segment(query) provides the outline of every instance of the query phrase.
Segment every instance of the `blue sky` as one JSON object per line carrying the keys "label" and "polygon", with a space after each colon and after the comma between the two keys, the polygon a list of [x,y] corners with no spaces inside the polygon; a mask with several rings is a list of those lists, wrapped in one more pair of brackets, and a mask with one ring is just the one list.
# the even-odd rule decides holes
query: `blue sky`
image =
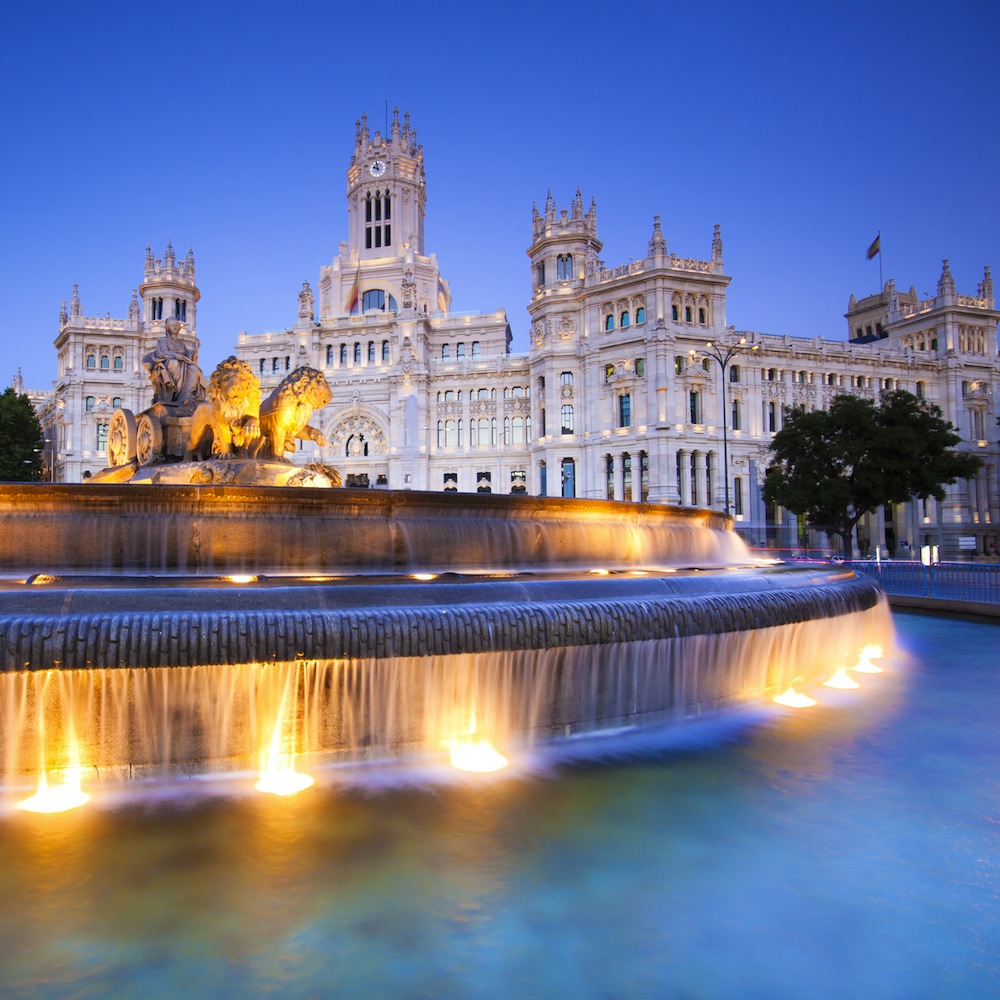
{"label": "blue sky", "polygon": [[0,66],[0,263],[6,384],[19,365],[29,386],[46,389],[57,371],[53,346],[60,303],[79,282],[84,314],[124,316],[132,288],[139,284],[147,241],[159,257],[169,237],[179,254],[194,246],[202,297],[197,324],[206,368],[230,353],[238,333],[280,329],[293,323],[302,280],[315,281],[346,235],[345,174],[360,113],[378,128],[387,104],[409,112],[425,152],[428,180],[426,243],[451,285],[456,311],[508,309],[516,350],[528,350],[530,208],[550,191],[563,208],[577,189],[597,199],[599,234],[609,266],[645,255],[654,215],[660,215],[670,251],[707,258],[714,224],[721,223],[730,288],[727,322],[766,333],[844,338],[847,298],[878,291],[878,262],[864,259],[869,242],[881,230],[884,278],[932,292],[946,256],[961,292],[974,293],[986,263],[1000,274],[1000,175],[996,55],[1000,9],[993,3],[691,4],[617,2],[597,4],[325,3],[152,5],[129,3],[64,4],[39,2],[5,14],[5,57]]}

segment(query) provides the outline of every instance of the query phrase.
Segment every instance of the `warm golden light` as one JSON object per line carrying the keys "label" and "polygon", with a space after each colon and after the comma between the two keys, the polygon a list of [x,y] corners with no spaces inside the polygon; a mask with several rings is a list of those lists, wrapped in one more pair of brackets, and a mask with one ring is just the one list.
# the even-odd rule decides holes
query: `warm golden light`
{"label": "warm golden light", "polygon": [[492,772],[508,766],[508,760],[485,740],[471,736],[447,741],[452,765],[455,769],[471,772]]}
{"label": "warm golden light", "polygon": [[29,798],[16,804],[19,809],[40,813],[52,813],[66,811],[80,806],[89,800],[90,796],[82,791],[80,768],[71,768],[64,773],[65,782],[49,786],[45,772],[41,776],[37,792]]}
{"label": "warm golden light", "polygon": [[815,706],[818,702],[803,693],[795,691],[794,687],[790,686],[787,690],[773,699],[777,703],[784,706],[794,708],[803,708]]}
{"label": "warm golden light", "polygon": [[879,658],[883,655],[882,648],[876,645],[869,645],[862,648],[859,654],[859,659],[852,669],[857,672],[874,674],[883,672],[882,668],[872,662],[873,659]]}
{"label": "warm golden light", "polygon": [[591,575],[608,576],[609,574],[609,570],[605,569],[596,568],[589,571]]}
{"label": "warm golden light", "polygon": [[437,578],[437,574],[429,573],[415,573],[410,575],[412,579],[420,581],[430,581]]}
{"label": "warm golden light", "polygon": [[284,796],[295,794],[314,784],[314,779],[307,774],[296,771],[291,764],[284,766],[268,767],[262,774],[255,786],[259,791]]}
{"label": "warm golden light", "polygon": [[823,683],[825,686],[843,690],[859,688],[860,684],[848,676],[847,672],[845,667],[841,666],[831,678]]}
{"label": "warm golden light", "polygon": [[254,575],[244,574],[231,574],[226,577],[227,581],[237,584],[246,584],[253,583],[258,581],[258,577]]}

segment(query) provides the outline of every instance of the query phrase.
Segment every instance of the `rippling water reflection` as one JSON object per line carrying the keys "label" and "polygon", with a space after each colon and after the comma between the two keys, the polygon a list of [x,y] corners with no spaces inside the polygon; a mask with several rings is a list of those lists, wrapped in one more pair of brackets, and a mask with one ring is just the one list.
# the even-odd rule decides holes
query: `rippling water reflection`
{"label": "rippling water reflection", "polygon": [[809,712],[781,712],[749,729],[704,728],[700,744],[611,760],[555,766],[546,775],[478,776],[432,787],[316,788],[289,799],[261,796],[141,803],[48,816],[17,813],[0,819],[0,996],[246,997],[261,994],[328,997],[888,997],[995,996],[1000,978],[1000,777],[1000,627],[901,616],[899,637],[913,658],[903,669],[863,680],[861,692],[831,692]]}

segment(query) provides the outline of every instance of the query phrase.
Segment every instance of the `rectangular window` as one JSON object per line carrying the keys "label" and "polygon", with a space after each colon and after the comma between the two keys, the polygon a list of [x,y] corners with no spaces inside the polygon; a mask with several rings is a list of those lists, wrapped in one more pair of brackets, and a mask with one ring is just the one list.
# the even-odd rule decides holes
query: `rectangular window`
{"label": "rectangular window", "polygon": [[639,454],[640,468],[640,502],[647,502],[649,495],[649,457],[647,452],[643,451]]}
{"label": "rectangular window", "polygon": [[740,400],[733,399],[732,402],[731,423],[732,429],[736,431],[741,430]]}
{"label": "rectangular window", "polygon": [[699,425],[702,423],[701,416],[701,406],[700,391],[692,390],[689,395],[690,422],[695,425]]}
{"label": "rectangular window", "polygon": [[573,386],[573,373],[568,371],[563,371],[560,376],[560,381],[561,385],[566,386]]}
{"label": "rectangular window", "polygon": [[619,397],[618,413],[619,419],[619,427],[626,428],[631,426],[631,400],[629,394],[624,394]]}
{"label": "rectangular window", "polygon": [[606,499],[611,500],[615,500],[615,469],[614,456],[609,453],[606,457]]}
{"label": "rectangular window", "polygon": [[733,497],[734,509],[733,511],[736,516],[743,516],[743,500],[742,479],[738,476],[733,479]]}
{"label": "rectangular window", "polygon": [[623,501],[630,501],[633,499],[632,492],[632,460],[630,454],[626,453],[622,455],[623,471]]}

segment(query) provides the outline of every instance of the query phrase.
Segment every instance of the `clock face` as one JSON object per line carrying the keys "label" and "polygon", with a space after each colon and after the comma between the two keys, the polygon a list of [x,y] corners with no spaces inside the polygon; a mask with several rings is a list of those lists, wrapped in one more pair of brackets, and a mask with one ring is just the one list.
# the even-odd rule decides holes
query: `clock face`
{"label": "clock face", "polygon": [[386,165],[384,161],[380,160],[375,160],[369,167],[369,171],[372,176],[377,178],[382,176],[386,171]]}

